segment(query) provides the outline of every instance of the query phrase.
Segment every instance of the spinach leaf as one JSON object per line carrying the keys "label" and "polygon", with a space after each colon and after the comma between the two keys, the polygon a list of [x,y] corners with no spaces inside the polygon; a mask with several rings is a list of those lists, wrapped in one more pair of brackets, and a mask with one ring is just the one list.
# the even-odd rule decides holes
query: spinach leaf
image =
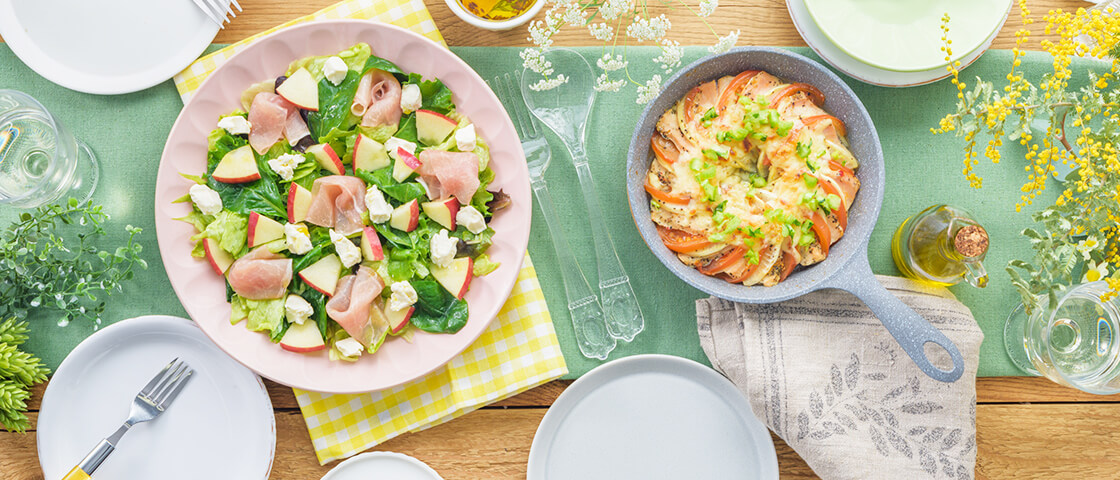
{"label": "spinach leaf", "polygon": [[[234,149],[240,148],[248,144],[247,140],[239,136],[230,135],[223,129],[216,129],[210,136],[210,148],[208,154],[207,185],[218,193],[221,198],[225,209],[245,215],[249,215],[251,211],[277,219],[287,218],[286,200],[279,190],[276,175],[267,164],[265,157],[254,153],[261,179],[241,184],[228,184],[219,182],[212,177],[213,171],[224,156]],[[280,142],[286,147],[286,142]]]}
{"label": "spinach leaf", "polygon": [[[413,143],[419,143],[417,131],[415,113],[403,117],[398,130],[394,136]],[[420,154],[418,150],[416,154]]]}
{"label": "spinach leaf", "polygon": [[358,118],[352,114],[350,108],[356,93],[361,75],[353,70],[348,70],[345,79],[336,86],[324,78],[318,83],[319,110],[315,112],[309,112],[307,116],[307,124],[313,138],[319,139],[320,142],[324,142],[323,138],[334,129],[347,130],[358,122]]}
{"label": "spinach leaf", "polygon": [[412,239],[406,234],[390,227],[387,223],[383,224],[375,224],[374,227],[378,233],[390,243],[394,247],[401,249],[411,249],[413,246]]}
{"label": "spinach leaf", "polygon": [[414,199],[421,200],[425,200],[427,196],[425,191],[421,185],[415,182],[397,183],[391,176],[392,167],[386,167],[373,172],[362,170],[356,171],[355,175],[365,181],[367,185],[375,185],[390,198],[394,200],[399,204],[406,203]]}
{"label": "spinach leaf", "polygon": [[411,283],[418,295],[417,308],[412,317],[410,323],[414,326],[428,332],[435,333],[456,333],[466,324],[469,314],[467,303],[463,300],[457,299],[435,281],[429,280],[419,280]]}
{"label": "spinach leaf", "polygon": [[362,71],[363,75],[372,69],[379,69],[393,74],[396,76],[403,78],[405,75],[403,71],[392,62],[374,55],[372,55],[367,59]]}

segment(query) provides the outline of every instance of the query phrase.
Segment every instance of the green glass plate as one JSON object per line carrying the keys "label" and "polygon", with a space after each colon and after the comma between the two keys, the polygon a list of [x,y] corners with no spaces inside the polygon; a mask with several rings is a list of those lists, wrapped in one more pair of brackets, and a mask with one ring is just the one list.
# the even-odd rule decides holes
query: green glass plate
{"label": "green glass plate", "polygon": [[811,17],[829,39],[845,52],[860,61],[882,69],[905,72],[937,69],[947,65],[942,48],[941,18],[947,13],[949,17],[949,37],[953,43],[953,61],[957,60],[982,47],[990,36],[1001,27],[1011,7],[1012,0],[804,0]]}

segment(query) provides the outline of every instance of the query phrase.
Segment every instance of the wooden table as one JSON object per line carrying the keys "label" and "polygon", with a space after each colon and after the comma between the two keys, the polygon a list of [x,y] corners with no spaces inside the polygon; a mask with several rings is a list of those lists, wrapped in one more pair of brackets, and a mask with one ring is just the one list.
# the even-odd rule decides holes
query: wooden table
{"label": "wooden table", "polygon": [[[1095,396],[1059,386],[1043,378],[982,378],[977,381],[977,479],[1017,478],[1074,479],[1120,478],[1120,398]],[[529,449],[535,431],[546,410],[570,382],[556,381],[424,432],[402,436],[375,448],[410,454],[429,464],[447,479],[524,479]],[[318,465],[291,389],[266,381],[274,405],[277,437],[272,479],[312,479],[321,477],[332,465]],[[740,45],[805,45],[791,23],[783,0],[723,0],[716,17],[708,19],[718,32],[741,28]],[[216,37],[216,42],[229,43],[329,5],[337,0],[239,0],[246,10]],[[524,27],[503,33],[484,32],[459,21],[441,0],[425,0],[437,24],[449,44],[467,46],[527,45]],[[43,479],[37,460],[34,430],[22,435],[0,430],[0,480]],[[679,12],[673,15],[672,37],[684,44],[708,44],[713,38],[702,23]],[[798,455],[775,436],[779,462],[783,478],[817,478]],[[1071,0],[1028,0],[1035,17],[1053,8],[1074,9],[1087,3]],[[1022,25],[1015,11],[992,48],[1012,48],[1015,32]],[[594,45],[592,38],[571,28],[555,39],[558,45]],[[40,385],[32,398],[29,416],[34,424],[44,386]],[[1031,48],[1037,48],[1044,29],[1040,20],[1033,25]]]}

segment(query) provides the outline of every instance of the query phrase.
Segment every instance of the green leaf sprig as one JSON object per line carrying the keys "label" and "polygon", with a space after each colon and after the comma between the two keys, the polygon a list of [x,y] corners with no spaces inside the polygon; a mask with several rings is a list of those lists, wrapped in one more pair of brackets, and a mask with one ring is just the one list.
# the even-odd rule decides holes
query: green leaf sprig
{"label": "green leaf sprig", "polygon": [[38,359],[18,348],[27,338],[28,327],[26,322],[17,321],[12,317],[0,322],[0,423],[11,432],[24,432],[29,425],[26,415],[26,402],[30,395],[29,387],[44,381],[50,372]]}

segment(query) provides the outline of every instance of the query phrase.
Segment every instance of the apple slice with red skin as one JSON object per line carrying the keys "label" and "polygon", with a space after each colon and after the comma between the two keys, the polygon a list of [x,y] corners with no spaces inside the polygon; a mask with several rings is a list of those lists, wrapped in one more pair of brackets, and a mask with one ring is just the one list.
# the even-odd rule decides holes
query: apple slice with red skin
{"label": "apple slice with red skin", "polygon": [[394,162],[392,176],[397,182],[403,182],[409,178],[416,170],[420,168],[421,163],[417,157],[402,147],[399,146],[395,154],[396,161]]}
{"label": "apple slice with red skin", "polygon": [[457,122],[450,118],[442,114],[429,110],[421,109],[416,111],[416,123],[418,140],[426,145],[437,145],[441,143],[454,131],[457,126]]}
{"label": "apple slice with red skin", "polygon": [[342,274],[342,264],[339,258],[336,254],[331,254],[326,256],[304,269],[298,272],[299,277],[309,286],[329,297],[333,295],[338,281]]}
{"label": "apple slice with red skin", "polygon": [[414,199],[394,209],[389,220],[389,225],[393,228],[406,232],[410,232],[416,229],[418,225],[419,215],[419,202]]}
{"label": "apple slice with red skin", "polygon": [[458,200],[453,197],[429,202],[422,203],[422,209],[427,216],[448,230],[453,231],[456,229],[456,216],[460,208],[460,204]]}
{"label": "apple slice with red skin", "polygon": [[308,319],[302,324],[291,324],[283,336],[280,342],[280,346],[285,350],[298,353],[308,353],[322,350],[326,348],[326,344],[316,323]]}
{"label": "apple slice with red skin", "polygon": [[285,234],[283,225],[269,217],[261,215],[253,210],[249,215],[247,234],[248,247],[252,248],[279,239],[284,238]]}
{"label": "apple slice with red skin", "polygon": [[288,223],[297,223],[305,220],[311,204],[312,196],[311,191],[292,181],[289,188],[287,203]]}
{"label": "apple slice with red skin", "polygon": [[384,145],[368,137],[363,134],[359,134],[355,142],[353,154],[353,160],[352,165],[355,171],[359,169],[365,170],[370,172],[390,166],[390,160],[388,154]]}
{"label": "apple slice with red skin", "polygon": [[364,259],[370,261],[379,261],[384,259],[383,248],[377,233],[373,227],[365,226],[360,243]]}
{"label": "apple slice with red skin", "polygon": [[203,238],[204,251],[209,262],[215,272],[219,275],[224,275],[234,261],[233,257],[227,252],[219,246],[217,241],[211,238]]}
{"label": "apple slice with red skin", "polygon": [[459,258],[455,258],[449,267],[441,267],[437,265],[433,265],[430,269],[431,274],[444,288],[458,299],[462,299],[468,290],[473,276],[473,259],[470,257],[463,257]]}
{"label": "apple slice with red skin", "polygon": [[224,155],[211,175],[215,180],[224,183],[231,184],[246,183],[260,179],[261,177],[255,157],[251,147],[247,145],[233,150]]}
{"label": "apple slice with red skin", "polygon": [[402,310],[393,310],[386,305],[384,312],[391,329],[389,333],[395,335],[401,333],[408,324],[411,317],[415,310],[415,306],[409,306]]}
{"label": "apple slice with red skin", "polygon": [[336,175],[345,175],[345,168],[339,157],[334,150],[329,144],[317,144],[306,148],[306,153],[312,154],[320,166],[325,169]]}
{"label": "apple slice with red skin", "polygon": [[307,69],[301,67],[280,84],[275,90],[277,94],[289,102],[304,110],[315,111],[319,111],[319,99],[318,84]]}

